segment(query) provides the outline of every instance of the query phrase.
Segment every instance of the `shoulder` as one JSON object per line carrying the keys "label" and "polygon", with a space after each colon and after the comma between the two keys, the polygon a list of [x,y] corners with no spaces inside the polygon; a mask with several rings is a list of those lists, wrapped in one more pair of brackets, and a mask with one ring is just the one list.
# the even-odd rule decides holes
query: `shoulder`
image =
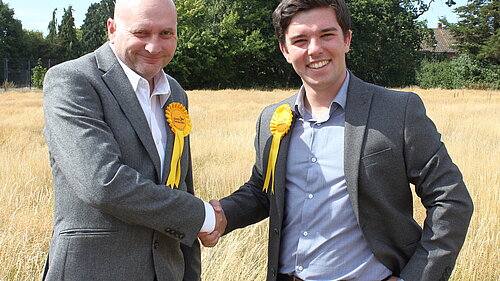
{"label": "shoulder", "polygon": [[280,106],[284,104],[289,104],[292,110],[293,110],[294,105],[297,97],[297,94],[293,95],[288,98],[277,103],[272,104],[267,106],[262,110],[261,115],[261,119],[266,120],[270,120],[276,109]]}
{"label": "shoulder", "polygon": [[52,67],[48,70],[56,71],[67,70],[74,70],[78,72],[82,72],[82,71],[81,67],[88,66],[94,66],[97,68],[96,57],[94,52],[92,52],[75,59],[63,62]]}
{"label": "shoulder", "polygon": [[80,77],[91,77],[100,76],[118,65],[119,65],[118,61],[115,55],[109,45],[109,43],[105,43],[93,52],[84,55],[76,59],[70,60],[54,66],[46,73],[50,76],[55,75],[62,75],[71,77],[75,76]]}
{"label": "shoulder", "polygon": [[352,74],[348,95],[349,100],[349,95],[353,95],[357,96],[365,94],[372,94],[373,102],[383,104],[389,108],[393,106],[400,107],[405,107],[403,106],[412,100],[421,100],[417,93],[412,92],[400,90],[390,89],[370,83],[363,81]]}
{"label": "shoulder", "polygon": [[76,59],[63,62],[52,67],[48,70],[45,77],[46,81],[49,81],[55,77],[58,77],[66,79],[79,79],[85,76],[90,76],[93,72],[98,70],[96,61],[94,53],[90,53]]}
{"label": "shoulder", "polygon": [[350,84],[357,87],[358,88],[364,88],[376,94],[380,95],[384,95],[395,96],[393,95],[401,96],[405,96],[414,94],[416,93],[406,91],[390,89],[364,81],[357,77],[353,75],[352,74]]}

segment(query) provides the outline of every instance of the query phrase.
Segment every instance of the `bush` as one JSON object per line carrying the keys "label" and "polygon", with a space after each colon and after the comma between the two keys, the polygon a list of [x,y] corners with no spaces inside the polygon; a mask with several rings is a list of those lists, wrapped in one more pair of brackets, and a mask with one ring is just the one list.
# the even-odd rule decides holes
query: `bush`
{"label": "bush", "polygon": [[425,88],[443,88],[448,89],[459,88],[463,88],[462,80],[457,80],[452,70],[451,61],[429,61],[427,60],[423,61],[420,69],[417,73],[417,83],[420,87]]}
{"label": "bush", "polygon": [[44,77],[47,71],[47,68],[42,67],[40,61],[37,66],[35,66],[32,70],[33,74],[32,75],[32,86],[36,88],[43,88],[43,85]]}
{"label": "bush", "polygon": [[449,89],[466,88],[489,89],[500,89],[500,66],[493,64],[488,65],[478,60],[473,59],[466,55],[462,55],[450,61],[436,61],[424,60],[417,74],[417,85],[423,88],[442,88]]}

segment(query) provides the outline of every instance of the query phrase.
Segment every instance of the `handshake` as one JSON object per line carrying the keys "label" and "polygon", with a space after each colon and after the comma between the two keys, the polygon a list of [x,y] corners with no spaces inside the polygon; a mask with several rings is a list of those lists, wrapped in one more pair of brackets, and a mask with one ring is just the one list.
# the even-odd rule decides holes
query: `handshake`
{"label": "handshake", "polygon": [[223,211],[222,206],[218,200],[213,199],[209,201],[214,209],[216,218],[216,222],[214,230],[210,233],[206,232],[199,232],[198,237],[202,243],[206,247],[213,247],[217,244],[220,237],[224,234],[227,223],[227,220]]}

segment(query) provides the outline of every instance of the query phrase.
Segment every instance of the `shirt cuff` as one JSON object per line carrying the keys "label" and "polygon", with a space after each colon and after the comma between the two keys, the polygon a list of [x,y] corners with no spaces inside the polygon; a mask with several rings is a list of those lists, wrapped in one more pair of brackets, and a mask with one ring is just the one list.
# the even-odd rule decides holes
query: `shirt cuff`
{"label": "shirt cuff", "polygon": [[203,224],[200,230],[200,232],[206,232],[210,233],[214,231],[215,227],[215,220],[216,220],[215,216],[215,212],[211,204],[207,203],[208,202],[203,201],[205,208],[205,219]]}

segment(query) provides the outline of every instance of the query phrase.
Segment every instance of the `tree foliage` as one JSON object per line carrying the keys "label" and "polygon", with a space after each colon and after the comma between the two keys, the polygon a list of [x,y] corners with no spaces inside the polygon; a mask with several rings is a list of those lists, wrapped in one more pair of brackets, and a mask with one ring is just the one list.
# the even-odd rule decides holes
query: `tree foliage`
{"label": "tree foliage", "polygon": [[115,4],[115,0],[103,0],[99,2],[91,4],[88,9],[82,27],[81,25],[82,37],[82,46],[81,53],[84,54],[93,51],[104,43],[108,40],[106,22],[108,18],[112,18]]}
{"label": "tree foliage", "polygon": [[10,8],[8,4],[0,0],[0,58],[15,58],[20,57],[24,48],[22,25],[21,21],[14,18],[14,10]]}
{"label": "tree foliage", "polygon": [[350,52],[348,58],[348,67],[359,77],[370,82],[385,86],[403,86],[413,84],[415,80],[415,69],[419,62],[419,56],[417,52],[425,35],[428,31],[422,22],[416,21],[422,9],[421,4],[410,1],[378,0],[357,0],[350,2],[353,36]]}
{"label": "tree foliage", "polygon": [[445,20],[442,21],[449,27],[458,42],[457,47],[460,52],[467,54],[473,58],[498,65],[500,62],[500,1],[496,0],[474,0],[468,2],[468,5],[454,9],[460,18],[456,24],[451,24]]}
{"label": "tree foliage", "polygon": [[25,46],[22,53],[23,53],[22,58],[35,59],[56,58],[60,55],[57,52],[57,46],[52,42],[50,42],[44,38],[42,33],[38,31],[23,30],[23,41]]}
{"label": "tree foliage", "polygon": [[178,0],[176,4],[178,11],[178,29],[179,37],[178,48],[175,59],[167,68],[186,88],[229,88],[272,87],[286,83],[283,69],[291,69],[285,63],[277,47],[271,22],[271,13],[279,1],[239,1],[235,2],[222,0]]}
{"label": "tree foliage", "polygon": [[[271,20],[271,14],[281,0],[256,1],[252,0],[176,0],[178,15],[178,48],[174,59],[167,67],[167,72],[171,74],[186,88],[259,88],[298,87],[301,82],[291,66],[286,61],[279,50]],[[418,17],[427,11],[434,0],[346,0],[351,9],[353,38],[347,66],[358,76],[365,80],[385,86],[402,86],[415,83],[415,70],[419,64],[418,50],[427,30],[422,22],[418,22]],[[52,19],[48,25],[49,35],[42,40],[39,33],[26,31],[22,39],[9,34],[10,43],[0,45],[0,54],[5,53],[11,57],[15,56],[14,51],[25,50],[31,58],[55,55],[57,59],[71,59],[94,50],[107,40],[106,20],[113,16],[115,0],[102,0],[88,7],[84,23],[79,30],[75,26],[72,6],[64,9],[61,21],[57,23],[56,8],[52,14]],[[0,0],[1,7],[0,30],[5,30],[6,22],[10,23],[9,30],[20,29],[20,22],[12,18],[13,11]],[[492,48],[490,43],[480,54],[498,54],[498,49]],[[493,37],[489,37],[484,46],[498,38],[498,33]],[[1,43],[6,42],[2,36],[11,31],[4,31],[0,36]],[[23,44],[29,44],[30,48],[22,48]],[[6,51],[4,46],[11,48]]]}
{"label": "tree foliage", "polygon": [[[286,63],[279,51],[271,21],[272,12],[280,1],[265,1],[243,0],[234,2],[226,0],[176,0],[179,17],[179,45],[175,60],[169,67],[169,71],[185,85],[190,88],[249,87],[282,87],[297,86],[300,82],[290,65]],[[355,74],[368,81],[387,86],[403,86],[415,83],[415,69],[419,62],[418,50],[424,34],[428,32],[423,23],[418,21],[418,17],[427,10],[433,1],[411,0],[348,0],[352,17],[352,28],[354,35],[347,65]]]}
{"label": "tree foliage", "polygon": [[54,42],[57,40],[58,36],[58,32],[57,27],[58,27],[57,22],[57,8],[55,8],[52,13],[52,18],[47,27],[49,32],[47,38],[48,41],[50,42]]}
{"label": "tree foliage", "polygon": [[79,41],[77,35],[77,31],[75,25],[75,20],[73,16],[73,9],[70,4],[66,10],[65,8],[62,18],[61,23],[59,26],[58,40],[60,44],[63,51],[64,59],[68,60],[78,57],[79,53]]}

